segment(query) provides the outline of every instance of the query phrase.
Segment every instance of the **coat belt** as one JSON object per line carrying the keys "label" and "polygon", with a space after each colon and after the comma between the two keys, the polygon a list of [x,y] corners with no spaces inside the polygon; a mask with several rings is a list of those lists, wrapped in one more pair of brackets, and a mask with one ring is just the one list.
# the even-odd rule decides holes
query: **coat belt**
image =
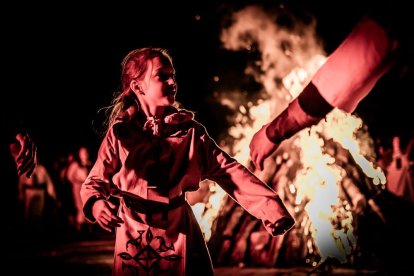
{"label": "coat belt", "polygon": [[137,195],[126,192],[119,192],[124,201],[126,207],[134,211],[147,214],[147,218],[150,222],[152,214],[157,213],[161,213],[164,220],[168,219],[168,211],[184,205],[186,201],[185,198],[185,193],[183,193],[179,196],[173,198],[169,200],[169,203],[164,203],[156,201],[145,199]]}

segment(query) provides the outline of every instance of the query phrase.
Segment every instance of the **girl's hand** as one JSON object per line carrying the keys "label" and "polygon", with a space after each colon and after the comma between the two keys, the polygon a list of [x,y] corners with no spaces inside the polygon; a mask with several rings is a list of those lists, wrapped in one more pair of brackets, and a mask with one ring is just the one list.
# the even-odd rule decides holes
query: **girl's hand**
{"label": "girl's hand", "polygon": [[96,220],[99,225],[105,230],[112,233],[112,229],[120,226],[120,223],[124,223],[122,219],[116,215],[116,205],[108,201],[103,199],[98,199],[94,204],[92,208],[92,214]]}

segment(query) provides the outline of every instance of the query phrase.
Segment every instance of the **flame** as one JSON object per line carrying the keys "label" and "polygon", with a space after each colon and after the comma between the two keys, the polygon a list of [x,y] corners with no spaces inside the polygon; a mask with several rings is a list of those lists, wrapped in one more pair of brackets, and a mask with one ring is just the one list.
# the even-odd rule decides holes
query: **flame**
{"label": "flame", "polygon": [[[363,137],[359,136],[364,126],[362,120],[355,116],[336,109],[316,126],[303,130],[280,146],[273,160],[267,162],[265,172],[255,172],[262,180],[272,185],[273,176],[282,170],[283,166],[290,168],[297,166],[296,173],[293,177],[279,176],[276,186],[279,193],[286,189],[285,201],[296,215],[299,226],[303,229],[303,238],[307,237],[306,248],[309,255],[319,255],[319,260],[324,262],[329,256],[345,263],[356,247],[353,222],[353,209],[364,196],[350,180],[349,168],[344,168],[336,155],[329,150],[348,151],[349,155],[368,177],[372,179],[374,185],[385,184],[385,176],[381,169],[373,164],[374,159],[368,160],[369,156],[374,156],[369,135]],[[233,94],[243,95],[240,91],[221,91],[216,94],[217,101],[233,110],[235,114],[227,134],[231,139],[223,139],[219,144],[240,162],[248,167],[249,161],[249,142],[256,132],[284,109],[293,98],[297,97],[315,72],[327,59],[315,33],[315,21],[305,24],[293,17],[293,25],[288,28],[275,24],[279,14],[270,14],[254,4],[234,13],[232,19],[233,24],[222,31],[221,40],[226,49],[234,51],[256,51],[260,53],[260,60],[248,65],[244,72],[263,85],[263,89],[259,99],[245,101],[245,97],[237,97]],[[193,208],[207,240],[211,237],[213,222],[217,218],[226,198],[224,191],[214,183],[210,183],[210,195],[208,202],[195,204]],[[352,203],[344,199],[339,188],[345,181],[353,194]],[[217,82],[222,81],[220,77],[216,77]]]}
{"label": "flame", "polygon": [[342,147],[348,150],[356,162],[368,177],[372,178],[373,184],[377,185],[386,183],[386,178],[384,173],[380,167],[375,165],[373,161],[369,161],[364,157],[370,154],[366,145],[362,144],[370,139],[362,140],[355,136],[357,132],[363,125],[362,120],[354,115],[343,112],[337,109],[334,110],[326,116],[326,123],[319,124],[318,126],[327,138],[332,138],[343,146]]}
{"label": "flame", "polygon": [[207,202],[199,202],[192,205],[192,209],[204,235],[204,239],[207,241],[211,238],[212,225],[224,203],[225,193],[222,189],[213,182],[208,180],[204,181],[209,187],[209,194]]}

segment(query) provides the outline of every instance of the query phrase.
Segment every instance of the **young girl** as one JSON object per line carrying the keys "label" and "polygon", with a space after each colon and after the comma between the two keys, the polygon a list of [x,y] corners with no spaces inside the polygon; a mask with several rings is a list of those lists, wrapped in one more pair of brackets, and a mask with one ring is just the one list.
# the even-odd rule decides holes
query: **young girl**
{"label": "young girl", "polygon": [[[142,48],[130,52],[122,61],[121,92],[114,100],[112,112],[108,122],[108,130],[100,147],[96,161],[88,177],[81,187],[81,194],[86,218],[108,231],[116,227],[116,237],[113,274],[118,275],[165,275],[213,275],[213,270],[208,250],[201,231],[190,206],[185,200],[185,192],[199,189],[199,182],[208,179],[216,182],[236,201],[251,214],[262,221],[268,232],[274,236],[283,234],[293,226],[294,221],[277,194],[241,164],[231,157],[218,146],[207,133],[203,125],[194,120],[194,113],[174,107],[177,88],[172,60],[166,50],[155,48]],[[120,196],[119,210],[108,200],[110,195]]]}

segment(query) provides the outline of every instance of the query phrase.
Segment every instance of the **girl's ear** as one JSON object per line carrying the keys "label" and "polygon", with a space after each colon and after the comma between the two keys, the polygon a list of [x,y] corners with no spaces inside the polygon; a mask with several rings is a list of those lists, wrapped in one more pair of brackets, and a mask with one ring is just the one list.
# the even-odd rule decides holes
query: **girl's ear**
{"label": "girl's ear", "polygon": [[139,94],[144,94],[144,93],[143,89],[141,85],[138,81],[134,80],[133,81],[132,80],[130,84],[130,88],[133,92],[134,90],[134,93],[138,95]]}

